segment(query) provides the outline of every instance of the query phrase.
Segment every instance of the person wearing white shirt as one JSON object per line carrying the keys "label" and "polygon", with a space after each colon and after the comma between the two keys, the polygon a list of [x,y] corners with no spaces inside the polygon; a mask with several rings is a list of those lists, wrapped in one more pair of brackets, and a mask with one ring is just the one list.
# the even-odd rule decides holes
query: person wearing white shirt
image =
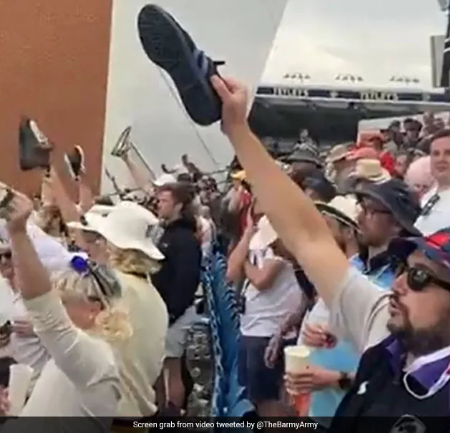
{"label": "person wearing white shirt", "polygon": [[[269,416],[282,415],[279,411],[280,393],[284,369],[282,357],[271,369],[266,366],[264,360],[265,350],[272,336],[277,332],[280,325],[286,316],[299,309],[302,301],[302,293],[295,276],[293,265],[285,258],[283,247],[278,241],[278,237],[266,217],[262,217],[258,222],[256,234],[251,235],[251,225],[247,228],[243,238],[235,249],[239,251],[245,242],[248,246],[248,259],[243,264],[245,279],[241,295],[241,323],[240,327],[241,337],[239,352],[239,384],[247,388],[249,399],[256,405],[259,416]],[[296,332],[286,335],[285,344],[295,344]],[[229,279],[232,276],[231,265],[227,271]],[[232,260],[230,255],[230,266]]]}
{"label": "person wearing white shirt", "polygon": [[446,129],[437,133],[433,138],[430,149],[430,154],[431,172],[436,181],[436,185],[427,193],[423,196],[421,202],[422,212],[416,222],[415,226],[426,236],[430,235],[450,225],[450,130]]}
{"label": "person wearing white shirt", "polygon": [[[117,282],[106,268],[92,266],[80,257],[78,261],[71,260],[71,268],[56,275],[51,280],[48,272],[43,266],[27,232],[27,219],[32,209],[32,202],[24,195],[16,193],[7,210],[8,216],[7,228],[13,254],[15,270],[19,276],[19,288],[35,332],[49,353],[50,357],[17,420],[9,420],[2,426],[2,432],[16,431],[27,424],[26,417],[43,417],[41,422],[33,420],[33,431],[51,431],[79,432],[81,422],[84,429],[94,432],[106,432],[110,430],[121,397],[118,374],[113,349],[121,344],[126,351],[126,342],[132,332],[127,315],[112,302],[117,290]],[[7,391],[0,393],[0,405],[3,415],[7,414],[10,406]],[[70,417],[84,417],[76,423]]]}

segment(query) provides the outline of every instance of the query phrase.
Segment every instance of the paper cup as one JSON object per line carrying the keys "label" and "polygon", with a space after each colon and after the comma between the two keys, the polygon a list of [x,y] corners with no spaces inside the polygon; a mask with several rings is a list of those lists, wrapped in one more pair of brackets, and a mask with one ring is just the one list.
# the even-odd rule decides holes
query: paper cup
{"label": "paper cup", "polygon": [[10,405],[9,416],[18,416],[22,410],[24,406],[34,370],[29,366],[21,364],[10,365],[10,374],[8,390]]}
{"label": "paper cup", "polygon": [[295,373],[303,370],[305,366],[309,365],[309,359],[311,351],[307,346],[301,345],[296,346],[288,346],[284,348],[285,366],[285,371],[288,373]]}
{"label": "paper cup", "polygon": [[[288,346],[284,349],[285,363],[285,372],[294,374],[303,371],[305,367],[309,365],[309,358],[312,351],[306,346],[301,345],[297,346]],[[291,393],[291,403],[300,417],[304,417],[308,416],[310,404],[311,396],[310,394],[293,395]]]}

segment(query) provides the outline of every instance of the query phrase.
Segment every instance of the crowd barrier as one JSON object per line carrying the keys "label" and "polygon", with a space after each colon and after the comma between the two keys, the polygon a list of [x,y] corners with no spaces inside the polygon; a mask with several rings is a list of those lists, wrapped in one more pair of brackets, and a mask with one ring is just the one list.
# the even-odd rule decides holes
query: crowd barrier
{"label": "crowd barrier", "polygon": [[230,417],[242,419],[246,417],[254,417],[255,409],[251,402],[246,398],[245,388],[239,385],[238,378],[239,328],[239,317],[236,293],[232,286],[228,285],[226,281],[226,259],[221,253],[216,252],[204,261],[204,270],[202,280],[203,289],[212,340],[212,347],[215,365],[214,380],[211,407],[211,417]]}

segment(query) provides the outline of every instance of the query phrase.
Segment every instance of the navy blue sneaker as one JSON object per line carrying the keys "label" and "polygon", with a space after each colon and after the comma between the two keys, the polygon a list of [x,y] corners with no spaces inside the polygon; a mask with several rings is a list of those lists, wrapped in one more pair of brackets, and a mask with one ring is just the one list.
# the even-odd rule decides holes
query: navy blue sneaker
{"label": "navy blue sneaker", "polygon": [[186,110],[195,123],[205,126],[221,120],[221,100],[210,83],[210,78],[218,73],[216,67],[224,62],[215,62],[202,51],[198,49],[190,36],[169,13],[162,8],[152,4],[144,7],[140,12],[138,18],[138,27],[140,39],[145,52],[152,62],[166,71],[172,79],[177,89]]}

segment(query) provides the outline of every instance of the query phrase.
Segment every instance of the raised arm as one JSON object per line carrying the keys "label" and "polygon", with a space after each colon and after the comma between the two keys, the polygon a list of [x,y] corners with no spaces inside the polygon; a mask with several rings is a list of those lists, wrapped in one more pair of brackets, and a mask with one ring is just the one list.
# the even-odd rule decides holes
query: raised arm
{"label": "raised arm", "polygon": [[15,193],[15,197],[8,207],[7,212],[7,229],[9,233],[15,268],[21,283],[19,288],[27,310],[36,333],[58,366],[77,387],[87,387],[112,370],[113,362],[108,353],[100,343],[75,327],[71,321],[62,303],[58,293],[53,290],[49,275],[41,262],[37,253],[27,233],[27,221],[32,211],[32,202],[26,197],[19,193]]}
{"label": "raised arm", "polygon": [[15,193],[15,197],[8,207],[7,224],[7,228],[13,253],[14,265],[21,282],[20,289],[23,300],[33,299],[45,294],[51,290],[51,284],[48,272],[45,269],[30,238],[27,233],[27,221],[32,212],[32,202],[25,196],[19,193]]}
{"label": "raised arm", "polygon": [[[246,173],[253,190],[259,200],[262,207],[282,241],[295,257],[326,303],[330,306],[337,284],[344,280],[349,268],[347,259],[335,242],[332,234],[311,200],[290,179],[278,166],[270,156],[256,136],[252,133],[247,122],[247,92],[243,86],[231,80],[224,81],[217,77],[213,77],[213,85],[223,101],[222,125],[224,131],[229,138]],[[324,260],[327,264],[327,272],[323,272]]]}

